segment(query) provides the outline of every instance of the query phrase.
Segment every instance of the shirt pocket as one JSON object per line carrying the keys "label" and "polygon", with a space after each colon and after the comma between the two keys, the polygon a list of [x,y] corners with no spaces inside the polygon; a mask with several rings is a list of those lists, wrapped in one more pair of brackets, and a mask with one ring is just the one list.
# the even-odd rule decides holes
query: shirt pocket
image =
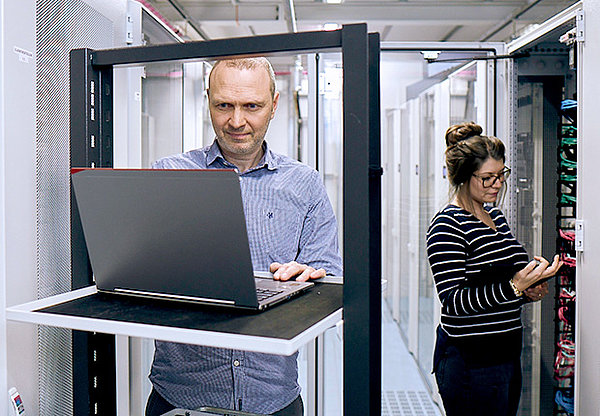
{"label": "shirt pocket", "polygon": [[261,211],[261,234],[266,237],[263,241],[266,252],[267,260],[269,264],[273,262],[286,263],[294,260],[298,257],[300,239],[302,228],[302,217],[299,212],[292,210],[276,207],[272,208],[263,208]]}

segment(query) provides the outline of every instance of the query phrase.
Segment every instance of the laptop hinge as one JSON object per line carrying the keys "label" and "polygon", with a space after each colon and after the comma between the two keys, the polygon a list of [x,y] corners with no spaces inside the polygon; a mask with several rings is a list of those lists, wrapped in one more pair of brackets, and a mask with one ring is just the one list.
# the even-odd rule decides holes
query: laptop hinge
{"label": "laptop hinge", "polygon": [[119,288],[114,288],[114,292],[133,295],[150,297],[155,298],[162,298],[167,299],[200,302],[206,303],[219,304],[233,305],[236,303],[231,300],[227,300],[208,298],[172,294],[152,292],[129,289]]}

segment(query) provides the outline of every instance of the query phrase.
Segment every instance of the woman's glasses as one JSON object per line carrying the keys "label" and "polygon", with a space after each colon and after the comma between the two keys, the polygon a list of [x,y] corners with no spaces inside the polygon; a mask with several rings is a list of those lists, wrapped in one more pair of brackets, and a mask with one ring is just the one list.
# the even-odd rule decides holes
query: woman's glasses
{"label": "woman's glasses", "polygon": [[472,176],[476,177],[480,179],[484,188],[488,188],[493,186],[499,180],[503,184],[509,176],[512,169],[505,167],[500,173],[496,174],[481,175],[473,174]]}

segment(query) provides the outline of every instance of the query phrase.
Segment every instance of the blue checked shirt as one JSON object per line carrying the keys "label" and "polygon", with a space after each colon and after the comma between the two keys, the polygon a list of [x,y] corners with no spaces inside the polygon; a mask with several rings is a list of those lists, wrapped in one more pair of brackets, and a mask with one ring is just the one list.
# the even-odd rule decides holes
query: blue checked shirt
{"label": "blue checked shirt", "polygon": [[[241,188],[253,266],[254,270],[267,270],[272,262],[286,263],[293,260],[316,268],[324,268],[328,274],[342,275],[341,260],[338,247],[336,220],[320,176],[315,170],[288,157],[271,152],[265,142],[265,155],[258,165],[241,174]],[[213,406],[266,414],[274,413],[290,404],[301,393],[297,380],[297,352],[291,356],[283,356],[156,341],[156,348],[150,379],[158,393],[175,406],[188,409],[195,409],[201,406]],[[205,169],[236,168],[224,159],[215,140],[211,146],[158,160],[152,167],[162,169]]]}

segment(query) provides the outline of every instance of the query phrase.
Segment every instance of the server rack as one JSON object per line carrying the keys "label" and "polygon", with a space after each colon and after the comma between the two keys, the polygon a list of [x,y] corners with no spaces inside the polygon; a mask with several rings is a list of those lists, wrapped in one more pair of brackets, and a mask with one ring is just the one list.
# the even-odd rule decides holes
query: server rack
{"label": "server rack", "polygon": [[557,185],[558,213],[556,222],[557,234],[557,250],[564,264],[557,277],[554,296],[555,315],[555,354],[554,375],[556,382],[554,393],[554,415],[572,415],[574,411],[575,340],[575,316],[576,286],[575,282],[576,264],[575,242],[577,174],[577,138],[576,115],[576,101],[567,99],[562,102],[561,109],[566,122],[559,125],[560,133],[560,143],[557,149],[558,178]]}
{"label": "server rack", "polygon": [[[515,63],[513,84],[515,112],[514,155],[520,166],[514,180],[518,189],[517,238],[522,239],[531,255],[540,253],[549,259],[557,252],[566,264],[549,284],[549,295],[534,312],[525,312],[531,315],[534,329],[531,339],[525,339],[526,345],[539,349],[540,358],[538,380],[539,395],[537,400],[526,391],[523,395],[521,415],[573,415],[574,359],[574,309],[575,267],[574,232],[576,212],[576,180],[577,152],[575,101],[577,94],[577,70],[573,54],[576,49],[578,28],[577,17],[580,5],[576,5],[566,12],[550,20],[546,26],[542,25],[538,34],[509,45],[509,52],[526,54]],[[532,406],[525,408],[523,400],[531,399]],[[521,125],[529,123],[531,128],[523,130]]]}
{"label": "server rack", "polygon": [[[354,24],[329,32],[311,32],[164,45],[104,50],[79,49],[71,52],[71,167],[112,167],[113,129],[113,86],[112,73],[114,65],[135,65],[148,62],[207,59],[224,57],[341,50],[343,63],[344,133],[344,198],[344,340],[344,415],[378,415],[381,411],[381,217],[380,209],[381,187],[379,108],[379,35],[367,33],[366,24]],[[116,396],[114,380],[114,337],[100,334],[75,333],[73,337],[74,375],[74,414],[116,414]],[[92,284],[92,276],[80,222],[77,215],[75,201],[72,195],[72,221],[71,225],[73,289]]]}

